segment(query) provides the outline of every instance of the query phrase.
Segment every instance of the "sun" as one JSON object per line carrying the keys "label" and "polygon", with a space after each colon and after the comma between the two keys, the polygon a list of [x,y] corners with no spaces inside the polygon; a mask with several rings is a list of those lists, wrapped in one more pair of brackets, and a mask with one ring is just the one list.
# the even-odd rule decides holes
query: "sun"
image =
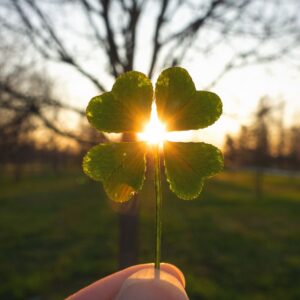
{"label": "sun", "polygon": [[138,139],[146,142],[153,145],[153,144],[162,145],[164,140],[166,140],[167,133],[166,129],[166,125],[160,121],[158,117],[157,110],[155,102],[152,103],[152,104],[150,120],[145,126],[144,132],[138,133]]}

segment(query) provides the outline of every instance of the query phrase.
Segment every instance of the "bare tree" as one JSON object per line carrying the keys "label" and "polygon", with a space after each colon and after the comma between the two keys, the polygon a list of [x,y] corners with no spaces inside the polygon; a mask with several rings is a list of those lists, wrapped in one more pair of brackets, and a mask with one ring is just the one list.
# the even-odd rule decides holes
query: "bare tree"
{"label": "bare tree", "polygon": [[[107,91],[107,82],[125,71],[147,68],[146,73],[151,77],[163,68],[183,63],[193,57],[200,62],[200,58],[211,59],[218,55],[222,54],[218,72],[207,87],[212,87],[228,72],[236,68],[255,63],[265,63],[299,51],[300,28],[298,14],[300,2],[296,0],[278,1],[246,0],[129,0],[2,0],[0,4],[0,23],[3,31],[17,38],[25,36],[37,60],[71,68],[84,79],[92,83],[97,91],[102,92]],[[25,92],[6,80],[0,80],[0,90],[27,103],[36,103],[36,96],[29,91]],[[46,114],[34,106],[34,110],[46,126],[60,134],[76,138],[74,134],[61,129],[48,119]],[[43,103],[82,114],[82,110],[67,105],[64,99],[42,98]],[[137,244],[133,239],[126,244]],[[127,260],[122,265],[135,263]],[[120,249],[125,253],[129,249]]]}
{"label": "bare tree", "polygon": [[[300,7],[299,1],[293,0],[284,1],[240,0],[204,0],[200,1],[186,0],[76,0],[72,1],[40,0],[2,0],[0,4],[0,22],[2,35],[14,36],[14,43],[17,47],[20,39],[27,42],[31,50],[31,54],[39,63],[47,61],[57,65],[67,66],[93,84],[96,90],[103,92],[107,90],[107,83],[110,78],[115,78],[123,72],[134,69],[145,69],[150,78],[162,68],[182,63],[192,57],[198,60],[202,58],[209,59],[222,54],[218,73],[207,86],[212,87],[229,71],[249,64],[270,62],[287,55],[294,55],[299,51],[300,31],[299,19],[297,13]],[[4,79],[0,81],[0,90],[16,95],[24,101],[33,100],[31,93],[24,93]],[[52,99],[42,99],[47,104],[62,109],[67,109],[83,115],[84,111],[66,104],[65,99]],[[45,115],[40,115],[46,125],[59,134],[65,134],[72,138],[77,138],[73,134],[56,127],[54,123],[47,120]],[[5,45],[5,39],[1,42]]]}
{"label": "bare tree", "polygon": [[[270,61],[299,49],[300,28],[298,14],[299,2],[294,0],[282,1],[214,0],[192,1],[170,0],[77,0],[73,1],[29,0],[2,0],[0,22],[5,29],[16,34],[26,35],[35,49],[43,58],[70,66],[92,82],[101,92],[106,90],[103,71],[114,78],[126,71],[141,67],[141,63],[137,63],[137,58],[142,55],[143,65],[148,65],[148,73],[150,77],[161,68],[182,63],[192,51],[196,51],[195,57],[216,55],[216,51],[231,50],[228,55],[223,55],[223,62],[216,77],[210,85],[214,84],[231,69],[254,63]],[[90,54],[93,62],[101,57],[101,64],[95,73],[86,62]],[[142,25],[145,20],[151,22],[151,28]],[[139,52],[146,51],[147,55]],[[183,14],[189,16],[183,18]],[[5,18],[8,14],[11,18]]]}
{"label": "bare tree", "polygon": [[[15,45],[16,41],[15,37],[10,42],[4,43],[0,46],[0,70],[1,68],[0,77],[0,132],[11,139],[17,138],[24,135],[27,131],[43,126],[48,128],[57,134],[71,139],[83,144],[87,144],[92,145],[94,141],[84,138],[73,132],[67,130],[61,126],[56,125],[57,114],[62,110],[71,111],[77,115],[84,117],[82,110],[69,106],[61,100],[54,99],[54,83],[52,78],[46,72],[44,66],[38,68],[37,63],[34,58],[30,57],[28,46],[22,42]],[[3,43],[6,39],[0,34],[0,38]],[[20,52],[25,56],[19,56]]]}

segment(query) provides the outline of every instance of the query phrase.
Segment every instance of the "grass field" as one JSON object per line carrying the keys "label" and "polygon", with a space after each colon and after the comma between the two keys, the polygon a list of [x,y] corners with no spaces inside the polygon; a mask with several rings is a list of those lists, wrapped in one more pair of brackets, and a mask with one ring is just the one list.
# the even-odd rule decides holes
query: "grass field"
{"label": "grass field", "polygon": [[[192,201],[183,201],[175,198],[166,188],[164,193],[163,260],[176,264],[184,272],[187,282],[187,290],[191,299],[250,299],[254,300],[267,299],[300,299],[300,179],[284,177],[268,176],[265,180],[264,198],[256,200],[253,193],[253,175],[245,173],[234,173],[224,172],[208,182],[200,199]],[[30,176],[16,184],[8,178],[1,178],[0,195],[0,299],[61,299],[81,287],[117,269],[118,239],[117,216],[97,183],[91,182],[79,173],[59,175],[50,174]],[[153,261],[154,239],[154,209],[151,197],[151,188],[148,183],[142,193],[140,232],[140,262]]]}

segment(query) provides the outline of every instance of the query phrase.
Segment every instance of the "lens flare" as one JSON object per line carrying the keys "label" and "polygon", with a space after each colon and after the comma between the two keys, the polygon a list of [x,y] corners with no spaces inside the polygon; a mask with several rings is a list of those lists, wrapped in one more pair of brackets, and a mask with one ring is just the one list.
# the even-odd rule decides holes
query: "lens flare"
{"label": "lens flare", "polygon": [[166,131],[166,125],[161,122],[158,117],[157,110],[155,102],[152,103],[151,115],[149,123],[147,123],[143,132],[139,133],[138,134],[138,139],[142,141],[144,141],[150,144],[157,144],[162,145],[164,140],[166,139],[167,132]]}

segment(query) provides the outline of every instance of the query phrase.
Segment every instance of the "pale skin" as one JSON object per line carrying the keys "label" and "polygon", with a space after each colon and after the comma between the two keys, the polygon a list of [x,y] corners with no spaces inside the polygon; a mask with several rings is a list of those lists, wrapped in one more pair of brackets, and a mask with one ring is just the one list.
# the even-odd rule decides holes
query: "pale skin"
{"label": "pale skin", "polygon": [[141,299],[146,300],[187,300],[189,299],[185,291],[185,280],[181,271],[173,265],[165,263],[161,263],[159,271],[155,269],[153,264],[142,264],[133,266],[120,271],[103,278],[80,290],[66,299],[67,300],[137,300]]}

